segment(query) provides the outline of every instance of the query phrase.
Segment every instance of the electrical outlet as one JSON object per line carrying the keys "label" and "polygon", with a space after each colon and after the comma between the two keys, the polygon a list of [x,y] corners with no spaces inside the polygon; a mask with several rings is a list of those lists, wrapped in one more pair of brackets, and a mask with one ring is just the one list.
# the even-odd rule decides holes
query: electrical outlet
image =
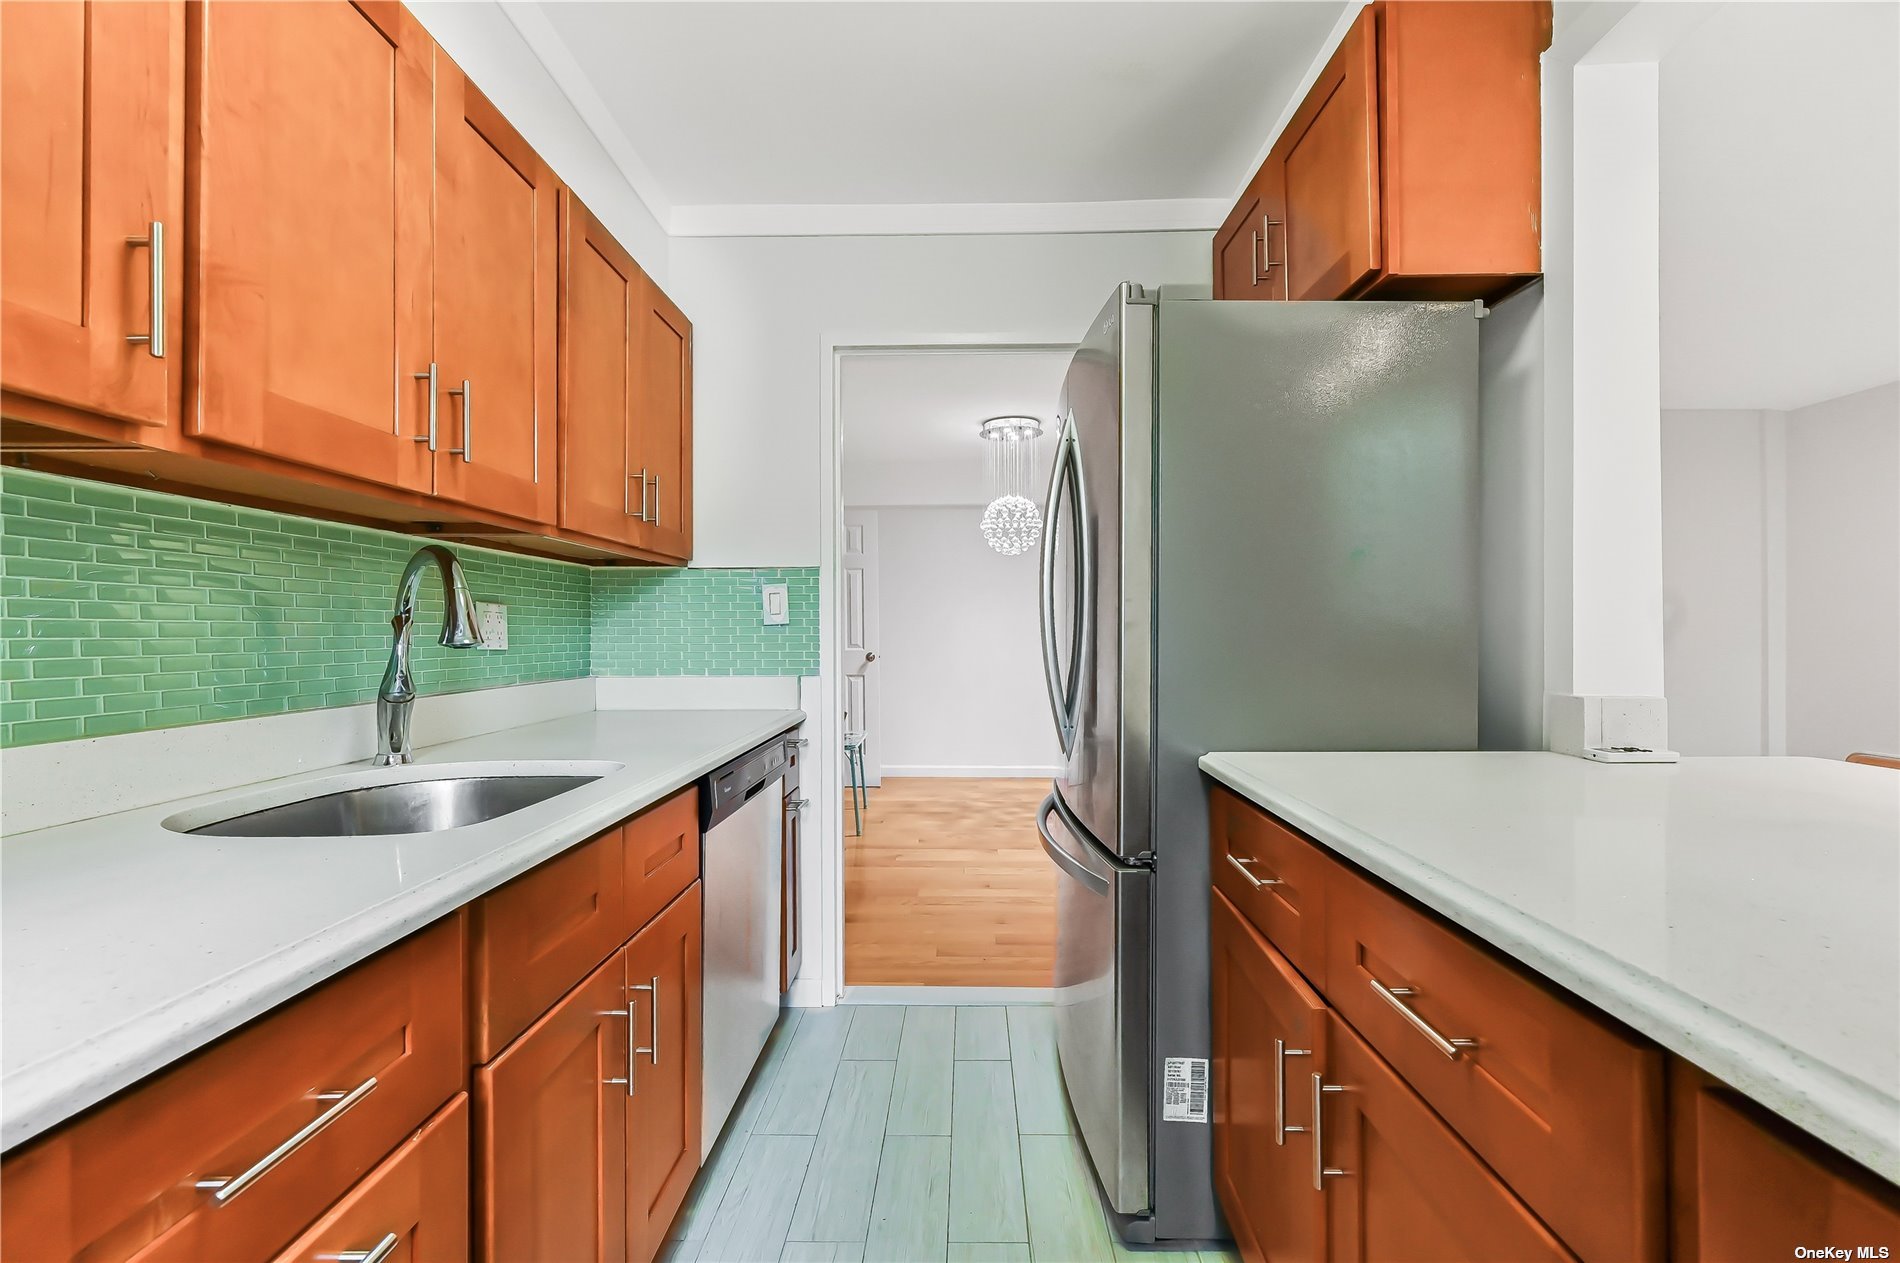
{"label": "electrical outlet", "polygon": [[501,603],[477,602],[478,623],[482,639],[481,649],[496,651],[508,649],[507,606]]}
{"label": "electrical outlet", "polygon": [[762,623],[768,626],[789,624],[789,604],[788,585],[784,583],[770,583],[761,586],[762,604]]}

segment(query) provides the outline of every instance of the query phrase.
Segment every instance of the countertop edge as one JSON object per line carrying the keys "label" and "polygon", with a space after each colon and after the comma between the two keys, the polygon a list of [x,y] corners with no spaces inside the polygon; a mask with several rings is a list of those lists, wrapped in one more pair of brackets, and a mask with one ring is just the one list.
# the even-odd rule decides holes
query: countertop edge
{"label": "countertop edge", "polygon": [[[731,759],[804,722],[805,711],[790,708],[718,746],[700,750],[660,775],[649,777],[477,857],[425,885],[373,905],[163,1005],[145,1011],[93,1039],[69,1047],[0,1078],[0,1151],[10,1151],[98,1104],[596,834],[601,828],[644,810]],[[67,1063],[82,1048],[93,1067],[74,1075]],[[307,773],[311,778],[340,770],[331,767]]]}
{"label": "countertop edge", "polygon": [[1531,970],[1638,1031],[1818,1139],[1889,1180],[1900,1184],[1900,1102],[1870,1085],[1819,1063],[1792,1047],[1538,919],[1531,917],[1254,775],[1216,751],[1198,761],[1203,772],[1488,943]]}

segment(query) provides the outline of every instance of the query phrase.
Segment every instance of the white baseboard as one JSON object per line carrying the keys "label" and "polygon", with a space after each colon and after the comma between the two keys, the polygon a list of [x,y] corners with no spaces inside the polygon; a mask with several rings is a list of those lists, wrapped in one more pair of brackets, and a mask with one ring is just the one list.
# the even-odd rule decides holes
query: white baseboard
{"label": "white baseboard", "polygon": [[1042,987],[920,986],[847,986],[839,1003],[847,1005],[988,1005],[1011,1004],[1044,1005],[1054,1002],[1054,988]]}
{"label": "white baseboard", "polygon": [[595,708],[602,710],[635,709],[790,709],[799,707],[799,678],[795,676],[682,676],[674,677],[595,677]]}
{"label": "white baseboard", "polygon": [[885,763],[881,766],[882,776],[889,777],[991,778],[1049,779],[1061,774],[1063,770],[1060,766],[1024,765],[905,765]]}

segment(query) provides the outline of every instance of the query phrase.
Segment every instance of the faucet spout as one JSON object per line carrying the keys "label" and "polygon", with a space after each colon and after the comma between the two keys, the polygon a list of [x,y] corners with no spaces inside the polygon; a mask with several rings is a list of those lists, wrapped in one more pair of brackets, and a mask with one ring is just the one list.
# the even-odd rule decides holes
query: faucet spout
{"label": "faucet spout", "polygon": [[422,574],[432,563],[440,573],[444,596],[444,618],[439,644],[461,650],[482,645],[474,601],[458,559],[447,548],[429,544],[415,551],[400,576],[391,624],[393,635],[392,651],[378,690],[377,717],[379,747],[375,762],[380,766],[407,763],[413,759],[409,736],[411,707],[417,695],[410,667],[411,631]]}

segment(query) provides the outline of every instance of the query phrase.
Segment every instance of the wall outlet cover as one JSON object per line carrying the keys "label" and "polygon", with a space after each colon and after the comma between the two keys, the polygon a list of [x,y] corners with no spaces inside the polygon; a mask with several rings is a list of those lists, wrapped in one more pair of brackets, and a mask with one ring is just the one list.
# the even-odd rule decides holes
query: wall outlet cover
{"label": "wall outlet cover", "polygon": [[789,592],[788,585],[784,583],[769,583],[761,585],[762,623],[769,626],[787,625],[789,621]]}
{"label": "wall outlet cover", "polygon": [[481,649],[495,651],[508,649],[507,605],[494,602],[477,602],[478,623],[482,638]]}

